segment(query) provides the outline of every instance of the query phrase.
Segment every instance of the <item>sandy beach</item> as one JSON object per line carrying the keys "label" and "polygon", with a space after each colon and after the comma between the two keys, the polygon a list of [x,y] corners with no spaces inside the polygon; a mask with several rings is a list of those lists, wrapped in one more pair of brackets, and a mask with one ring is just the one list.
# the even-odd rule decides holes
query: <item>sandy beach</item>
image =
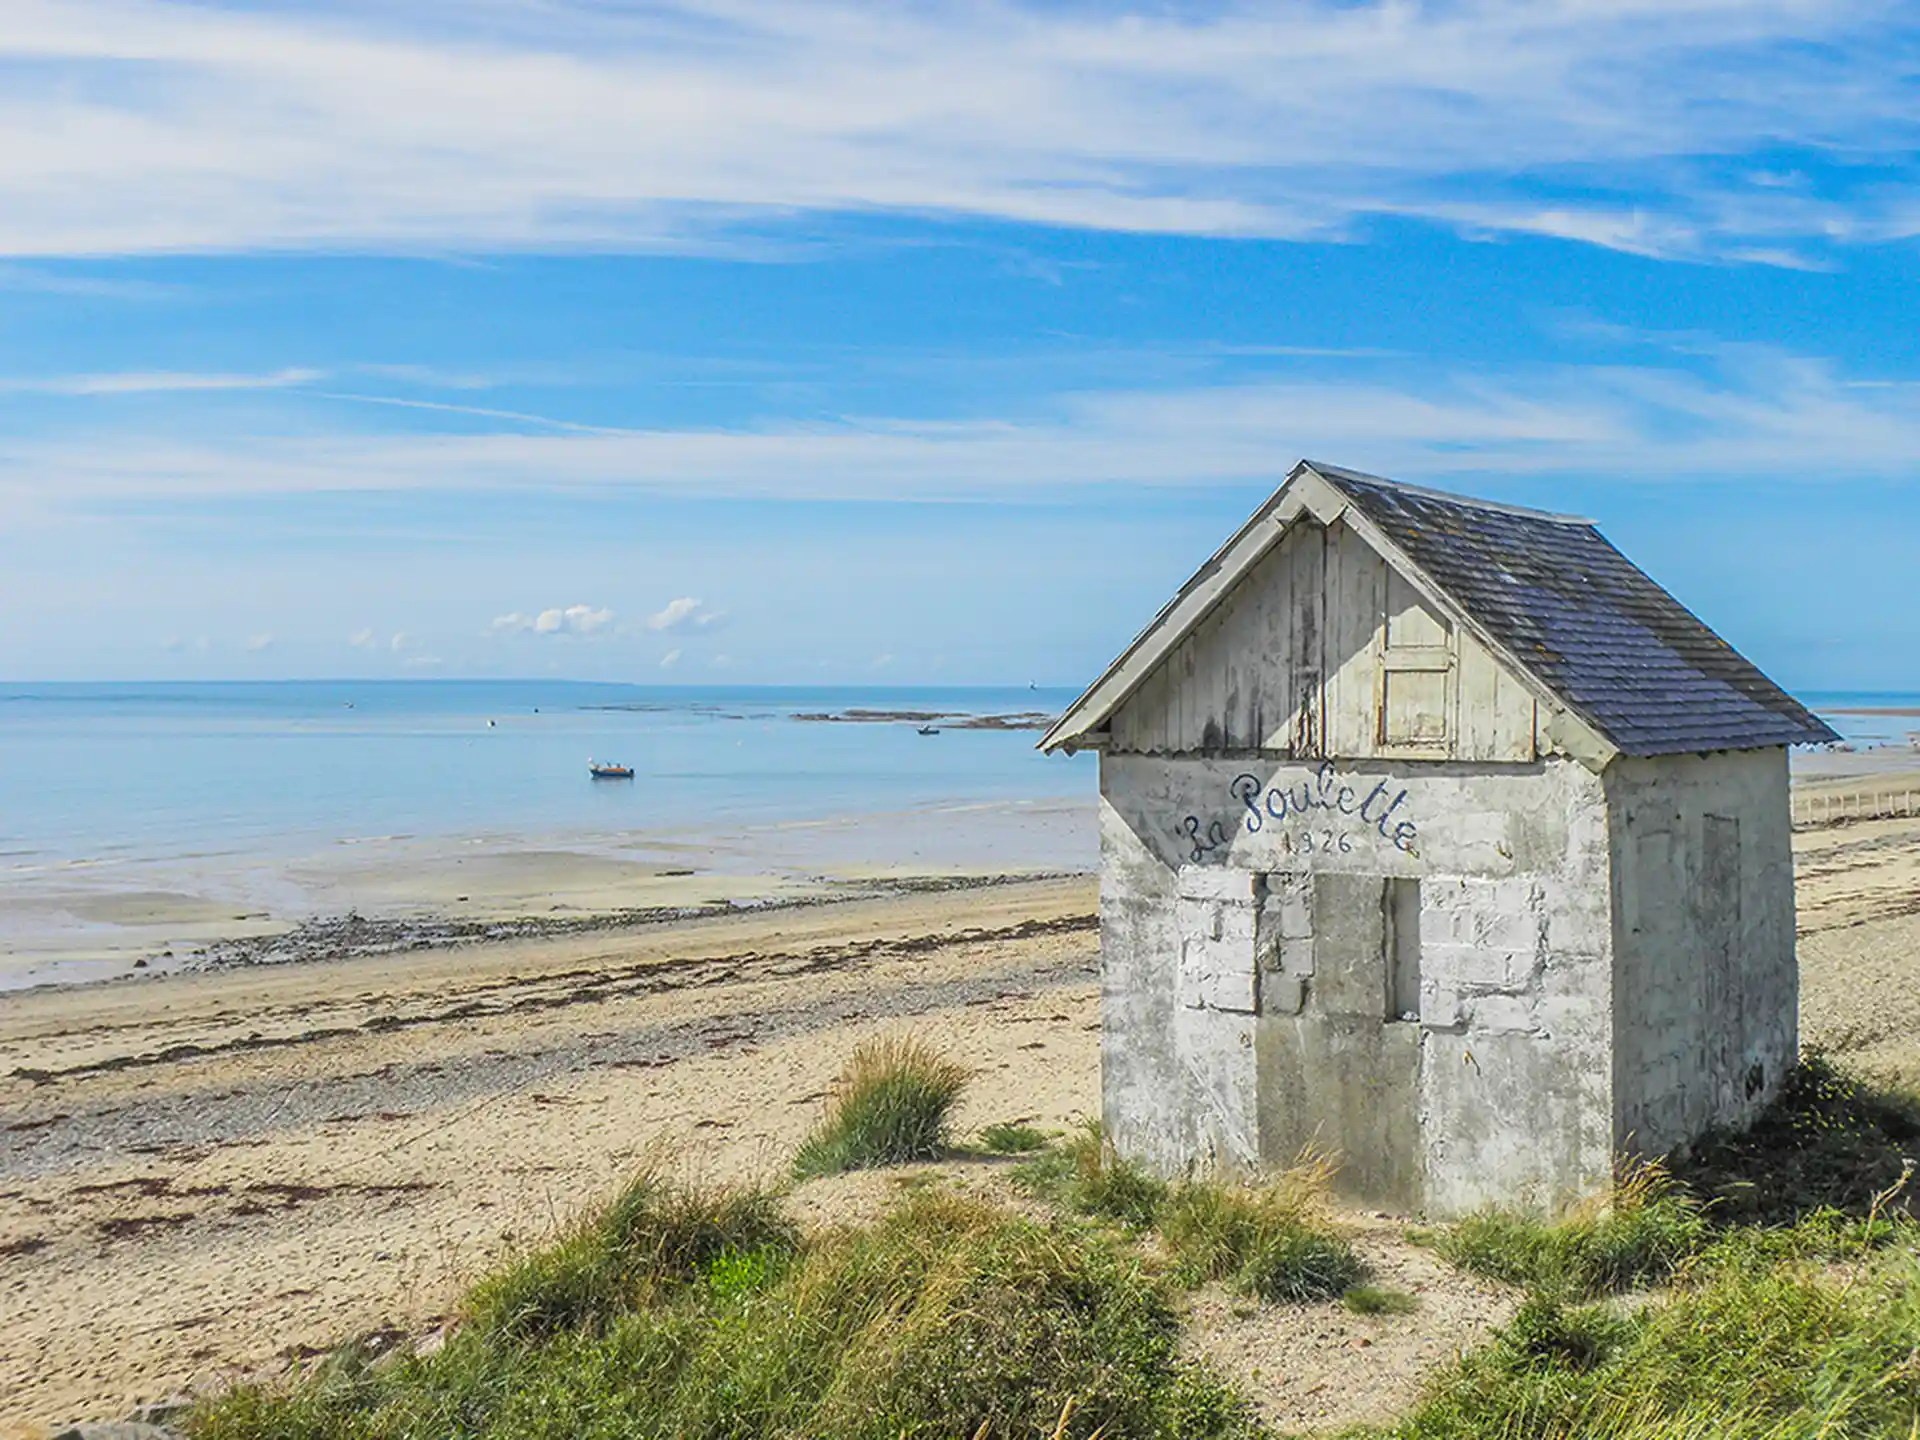
{"label": "sandy beach", "polygon": [[[859,1039],[905,1028],[953,1052],[976,1072],[958,1120],[963,1130],[1006,1119],[1062,1128],[1097,1108],[1096,898],[1091,878],[1013,880],[308,963],[233,966],[161,979],[16,993],[0,1015],[0,1435],[27,1435],[73,1417],[123,1414],[135,1404],[273,1366],[385,1326],[420,1335],[441,1322],[467,1280],[515,1247],[534,1243],[652,1158],[719,1179],[776,1172],[814,1119],[835,1070]],[[1895,818],[1808,828],[1798,834],[1804,1038],[1877,1073],[1920,1079],[1920,822]],[[1407,1386],[1433,1357],[1469,1341],[1502,1313],[1496,1300],[1427,1277],[1449,1299],[1400,1336]],[[1241,1338],[1272,1350],[1308,1343],[1269,1315]],[[1383,1240],[1383,1266],[1421,1263]],[[818,1201],[830,1210],[866,1192],[854,1185]],[[1349,1321],[1317,1317],[1324,1338]]]}

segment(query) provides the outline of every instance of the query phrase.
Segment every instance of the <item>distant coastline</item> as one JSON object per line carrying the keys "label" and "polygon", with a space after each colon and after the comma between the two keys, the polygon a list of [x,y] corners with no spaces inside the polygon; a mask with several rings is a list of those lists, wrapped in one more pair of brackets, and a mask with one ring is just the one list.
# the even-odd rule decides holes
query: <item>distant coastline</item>
{"label": "distant coastline", "polygon": [[944,710],[900,710],[852,708],[836,712],[798,712],[789,717],[799,722],[852,724],[932,724],[955,730],[1045,731],[1056,717],[1050,712],[1024,711],[999,714],[982,714]]}

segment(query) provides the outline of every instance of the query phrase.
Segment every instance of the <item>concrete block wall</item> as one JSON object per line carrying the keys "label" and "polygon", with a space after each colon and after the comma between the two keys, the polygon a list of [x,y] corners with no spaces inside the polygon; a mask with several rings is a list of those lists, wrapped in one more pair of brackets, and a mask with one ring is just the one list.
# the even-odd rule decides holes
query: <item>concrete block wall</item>
{"label": "concrete block wall", "polygon": [[[1263,756],[1173,757],[1109,754],[1102,756],[1104,1099],[1107,1130],[1121,1150],[1161,1169],[1286,1163],[1304,1142],[1338,1149],[1344,1132],[1361,1171],[1403,1203],[1446,1215],[1491,1202],[1553,1206],[1604,1186],[1610,1173],[1613,1121],[1610,834],[1600,779],[1568,761],[1513,765],[1373,761],[1320,766]],[[1312,905],[1350,907],[1368,877],[1420,880],[1418,1023],[1322,1013],[1340,981],[1316,954]],[[1236,1008],[1243,971],[1210,945],[1244,954],[1251,934],[1255,1014]],[[1378,926],[1381,918],[1360,914],[1339,923]]]}
{"label": "concrete block wall", "polygon": [[1750,1119],[1776,1091],[1797,1057],[1797,972],[1787,753],[1778,749],[1616,761],[1607,771],[1616,900],[1615,971],[1619,1033],[1615,1057],[1616,1143],[1621,1149],[1661,1155],[1715,1126],[1736,1126]]}

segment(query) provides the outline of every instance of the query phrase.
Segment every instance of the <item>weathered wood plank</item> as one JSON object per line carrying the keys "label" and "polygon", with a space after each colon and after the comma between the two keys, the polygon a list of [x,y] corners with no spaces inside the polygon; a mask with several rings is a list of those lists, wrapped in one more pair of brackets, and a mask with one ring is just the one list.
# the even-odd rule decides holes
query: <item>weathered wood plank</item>
{"label": "weathered wood plank", "polygon": [[1368,758],[1382,754],[1415,754],[1510,763],[1531,760],[1537,752],[1535,698],[1484,648],[1395,571],[1355,532],[1339,522],[1327,529],[1303,518],[1249,570],[1243,581],[1149,674],[1133,697],[1112,716],[1110,749],[1136,752],[1171,752],[1253,748]]}

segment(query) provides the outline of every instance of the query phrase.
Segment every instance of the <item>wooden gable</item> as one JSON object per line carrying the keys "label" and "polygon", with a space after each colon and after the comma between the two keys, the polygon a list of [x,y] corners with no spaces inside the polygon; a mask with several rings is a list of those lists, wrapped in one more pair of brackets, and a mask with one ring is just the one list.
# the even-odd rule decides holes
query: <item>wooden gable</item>
{"label": "wooden gable", "polygon": [[1443,603],[1395,565],[1341,513],[1326,523],[1302,511],[1112,712],[1100,746],[1108,751],[1158,753],[1258,749],[1308,757],[1389,757],[1521,763],[1536,759],[1541,716],[1536,697]]}

